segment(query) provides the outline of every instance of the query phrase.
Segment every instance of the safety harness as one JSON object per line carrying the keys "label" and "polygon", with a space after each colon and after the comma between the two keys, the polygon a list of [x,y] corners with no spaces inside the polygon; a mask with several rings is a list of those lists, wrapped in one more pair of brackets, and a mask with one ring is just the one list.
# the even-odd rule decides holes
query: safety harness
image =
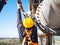
{"label": "safety harness", "polygon": [[30,37],[32,33],[32,29],[28,31],[27,32],[26,28],[24,32],[26,33],[26,35],[23,39],[22,45],[25,45],[23,44],[27,41],[25,40],[28,40],[28,45],[38,45],[38,43],[36,43],[32,42],[31,37]]}

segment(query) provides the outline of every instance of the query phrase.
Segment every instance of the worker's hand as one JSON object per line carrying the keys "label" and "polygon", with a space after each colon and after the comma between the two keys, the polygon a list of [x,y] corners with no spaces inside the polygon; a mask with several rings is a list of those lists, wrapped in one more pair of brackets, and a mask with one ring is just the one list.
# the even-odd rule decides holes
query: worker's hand
{"label": "worker's hand", "polygon": [[18,9],[22,9],[22,4],[20,0],[18,0],[17,5]]}
{"label": "worker's hand", "polygon": [[22,9],[22,4],[20,3],[18,3],[17,6],[18,9]]}

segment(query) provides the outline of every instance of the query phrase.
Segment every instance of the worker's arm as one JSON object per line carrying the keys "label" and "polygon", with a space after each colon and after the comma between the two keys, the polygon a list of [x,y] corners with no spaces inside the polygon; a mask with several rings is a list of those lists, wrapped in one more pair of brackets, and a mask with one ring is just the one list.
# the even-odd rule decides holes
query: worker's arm
{"label": "worker's arm", "polygon": [[23,10],[22,2],[19,0],[18,1],[18,9],[21,9],[22,11],[22,15],[23,13],[24,17],[28,17],[28,16],[24,9]]}
{"label": "worker's arm", "polygon": [[25,35],[24,29],[23,26],[22,18],[21,13],[21,7],[22,9],[20,0],[18,0],[18,6],[17,17],[17,26],[19,37],[20,45],[22,45],[23,38]]}
{"label": "worker's arm", "polygon": [[21,13],[20,9],[18,9],[17,14],[17,25],[20,24],[22,25],[22,20]]}
{"label": "worker's arm", "polygon": [[22,27],[22,21],[21,10],[22,6],[21,8],[21,4],[20,0],[18,0],[18,5],[17,9],[18,7],[17,16],[17,25],[19,25],[19,23]]}

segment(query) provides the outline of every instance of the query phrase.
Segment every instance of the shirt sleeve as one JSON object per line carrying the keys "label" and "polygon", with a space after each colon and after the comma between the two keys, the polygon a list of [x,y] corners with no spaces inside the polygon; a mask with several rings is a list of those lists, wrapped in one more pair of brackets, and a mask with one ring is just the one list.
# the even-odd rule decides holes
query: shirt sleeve
{"label": "shirt sleeve", "polygon": [[17,27],[19,25],[21,28],[23,24],[22,23],[22,18],[20,9],[18,9],[17,14]]}

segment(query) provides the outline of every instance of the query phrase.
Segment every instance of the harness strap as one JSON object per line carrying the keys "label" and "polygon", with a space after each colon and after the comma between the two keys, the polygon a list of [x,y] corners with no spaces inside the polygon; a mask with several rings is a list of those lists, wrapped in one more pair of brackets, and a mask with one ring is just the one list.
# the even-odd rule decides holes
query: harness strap
{"label": "harness strap", "polygon": [[24,32],[26,33],[26,35],[23,39],[23,40],[22,44],[25,45],[23,44],[27,41],[25,40],[28,39],[32,42],[30,36],[32,32],[32,28],[30,31],[27,31],[26,28]]}
{"label": "harness strap", "polygon": [[25,30],[26,34],[26,37],[29,37],[31,35],[32,31],[32,29],[29,31]]}
{"label": "harness strap", "polygon": [[31,40],[30,36],[32,32],[32,28],[30,31],[27,31],[25,28],[25,31],[26,35],[23,39],[22,45],[24,45],[25,41],[26,43],[26,39],[30,40],[29,42],[28,40],[28,45],[38,45],[38,43],[31,42],[33,41]]}

